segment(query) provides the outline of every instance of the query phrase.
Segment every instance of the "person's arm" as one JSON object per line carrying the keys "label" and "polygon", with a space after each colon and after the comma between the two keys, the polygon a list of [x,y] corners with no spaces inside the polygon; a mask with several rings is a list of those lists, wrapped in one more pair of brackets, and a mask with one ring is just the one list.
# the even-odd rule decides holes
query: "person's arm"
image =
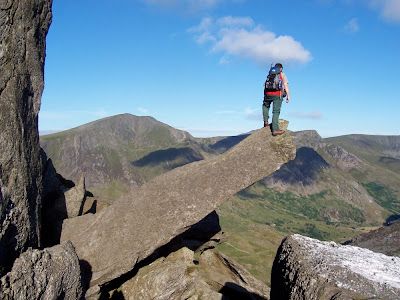
{"label": "person's arm", "polygon": [[287,95],[286,100],[286,102],[289,102],[291,100],[291,96],[289,86],[289,84],[286,76],[282,71],[284,88],[285,90]]}

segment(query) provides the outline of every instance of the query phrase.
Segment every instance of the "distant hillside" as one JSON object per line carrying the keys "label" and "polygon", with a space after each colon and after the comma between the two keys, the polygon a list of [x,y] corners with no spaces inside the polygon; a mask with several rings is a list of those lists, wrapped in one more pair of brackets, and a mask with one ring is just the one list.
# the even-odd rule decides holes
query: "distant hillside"
{"label": "distant hillside", "polygon": [[[372,157],[359,154],[364,147],[356,148],[349,140],[347,145],[335,142],[342,138],[322,139],[316,131],[309,130],[293,133],[297,147],[297,154],[295,159],[270,176],[242,191],[230,201],[222,205],[218,210],[221,220],[221,226],[225,233],[227,242],[220,245],[220,250],[240,262],[260,278],[265,278],[269,284],[269,276],[275,254],[282,238],[290,233],[297,233],[324,240],[332,240],[342,242],[360,233],[367,232],[386,221],[397,219],[400,214],[400,177],[391,169],[385,168],[379,161],[380,156],[396,153],[392,138],[380,137],[391,142],[374,148]],[[364,136],[367,143],[371,136]]]}
{"label": "distant hillside", "polygon": [[57,170],[63,177],[75,181],[79,180],[82,173],[86,178],[86,185],[89,190],[101,194],[103,199],[111,202],[116,198],[156,176],[172,169],[194,161],[201,160],[208,156],[223,152],[237,142],[235,138],[228,138],[196,139],[186,132],[178,130],[151,117],[144,117],[127,114],[121,114],[96,121],[65,131],[40,137],[42,147],[53,162]]}
{"label": "distant hillside", "polygon": [[390,170],[399,175],[400,175],[400,136],[385,136],[363,135],[348,135],[344,136],[336,137],[326,139],[328,142],[339,145],[349,151],[353,153],[377,167],[383,168],[387,170]]}

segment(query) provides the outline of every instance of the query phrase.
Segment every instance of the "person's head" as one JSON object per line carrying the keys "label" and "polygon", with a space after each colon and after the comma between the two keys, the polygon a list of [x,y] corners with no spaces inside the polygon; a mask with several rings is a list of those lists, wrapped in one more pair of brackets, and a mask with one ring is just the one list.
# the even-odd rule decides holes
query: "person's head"
{"label": "person's head", "polygon": [[280,68],[282,70],[283,69],[283,65],[280,63],[276,63],[275,66],[276,67]]}

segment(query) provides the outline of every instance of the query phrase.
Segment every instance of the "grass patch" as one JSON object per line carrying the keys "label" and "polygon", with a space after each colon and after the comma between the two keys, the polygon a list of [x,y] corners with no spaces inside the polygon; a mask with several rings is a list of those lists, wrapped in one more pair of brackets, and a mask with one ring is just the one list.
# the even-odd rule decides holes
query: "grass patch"
{"label": "grass patch", "polygon": [[[252,190],[248,189],[243,193],[222,204],[217,211],[220,217],[221,228],[225,233],[225,242],[218,246],[218,250],[237,261],[245,267],[257,278],[270,285],[270,277],[272,265],[278,248],[283,238],[289,234],[298,233],[314,238],[342,242],[362,232],[361,226],[353,219],[362,220],[358,213],[347,217],[347,222],[338,222],[326,221],[322,207],[331,193],[326,192],[313,195],[309,197],[299,197],[290,193],[279,193],[272,190],[267,191],[269,197],[264,199],[263,188],[256,186]],[[301,201],[306,202],[306,208],[300,206]],[[338,201],[335,205],[343,205],[342,201]],[[334,210],[338,208],[334,206]]]}
{"label": "grass patch", "polygon": [[374,182],[370,182],[368,183],[364,183],[363,185],[371,196],[372,196],[379,205],[386,209],[390,212],[394,214],[400,214],[400,200],[396,195],[395,191],[381,184]]}

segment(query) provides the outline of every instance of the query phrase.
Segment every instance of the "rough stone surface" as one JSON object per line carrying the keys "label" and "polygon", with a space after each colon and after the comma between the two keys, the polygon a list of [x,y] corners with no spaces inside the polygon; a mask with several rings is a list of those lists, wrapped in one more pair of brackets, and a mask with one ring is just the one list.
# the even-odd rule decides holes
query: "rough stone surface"
{"label": "rough stone surface", "polygon": [[171,254],[168,257],[159,259],[149,265],[142,268],[135,277],[123,284],[120,289],[114,292],[114,297],[118,294],[122,295],[125,299],[152,299],[156,300],[195,299],[268,299],[269,295],[269,289],[263,284],[252,276],[242,267],[213,250],[208,250],[202,253],[197,261],[195,253],[187,248],[183,248],[178,251]]}
{"label": "rough stone surface", "polygon": [[391,256],[400,256],[400,222],[396,222],[389,226],[385,226],[373,231],[366,233],[360,235],[354,238],[349,241],[345,242],[346,245],[358,246],[359,247],[366,248],[373,251],[385,254]]}
{"label": "rough stone surface", "polygon": [[72,218],[83,214],[87,191],[85,187],[85,177],[82,176],[77,184],[64,178],[56,172],[51,159],[47,159],[46,154],[42,151],[44,166],[42,208],[42,229],[41,233],[42,241],[42,246],[52,246],[59,243],[63,220],[68,218]]}
{"label": "rough stone surface", "polygon": [[65,192],[64,197],[65,195],[65,200],[68,218],[78,217],[76,216],[82,215],[85,198],[86,194],[85,181],[85,177],[83,176],[82,175],[77,185],[70,189]]}
{"label": "rough stone surface", "polygon": [[293,235],[288,237],[282,242],[275,259],[272,271],[271,292],[271,299],[313,299],[317,300],[332,299],[399,299],[400,293],[400,258],[388,256],[358,247],[339,245],[333,242],[323,242],[299,235]]}
{"label": "rough stone surface", "polygon": [[155,250],[163,245],[214,210],[221,203],[246,187],[277,170],[281,165],[294,158],[295,148],[291,136],[287,134],[277,137],[273,137],[268,129],[260,129],[255,132],[229,151],[217,157],[183,166],[157,177],[136,190],[132,196],[118,201],[95,215],[88,215],[66,220],[63,225],[62,240],[71,240],[76,248],[79,258],[87,261],[91,268],[91,285],[101,285],[131,270],[140,261],[147,257]]}
{"label": "rough stone surface", "polygon": [[15,262],[11,271],[2,278],[0,282],[0,299],[6,300],[11,299],[80,299],[82,292],[80,270],[79,261],[73,247],[72,243],[68,242],[67,243],[43,250],[29,250],[23,253]]}
{"label": "rough stone surface", "polygon": [[40,159],[40,151],[38,129],[38,115],[43,87],[43,81],[45,50],[45,39],[51,20],[51,0],[21,0],[17,1],[4,0],[0,2],[0,147],[0,189],[2,195],[0,205],[0,274],[4,274],[11,266],[16,257],[30,246],[34,247],[38,246],[40,229],[39,221],[42,179],[42,165]]}

